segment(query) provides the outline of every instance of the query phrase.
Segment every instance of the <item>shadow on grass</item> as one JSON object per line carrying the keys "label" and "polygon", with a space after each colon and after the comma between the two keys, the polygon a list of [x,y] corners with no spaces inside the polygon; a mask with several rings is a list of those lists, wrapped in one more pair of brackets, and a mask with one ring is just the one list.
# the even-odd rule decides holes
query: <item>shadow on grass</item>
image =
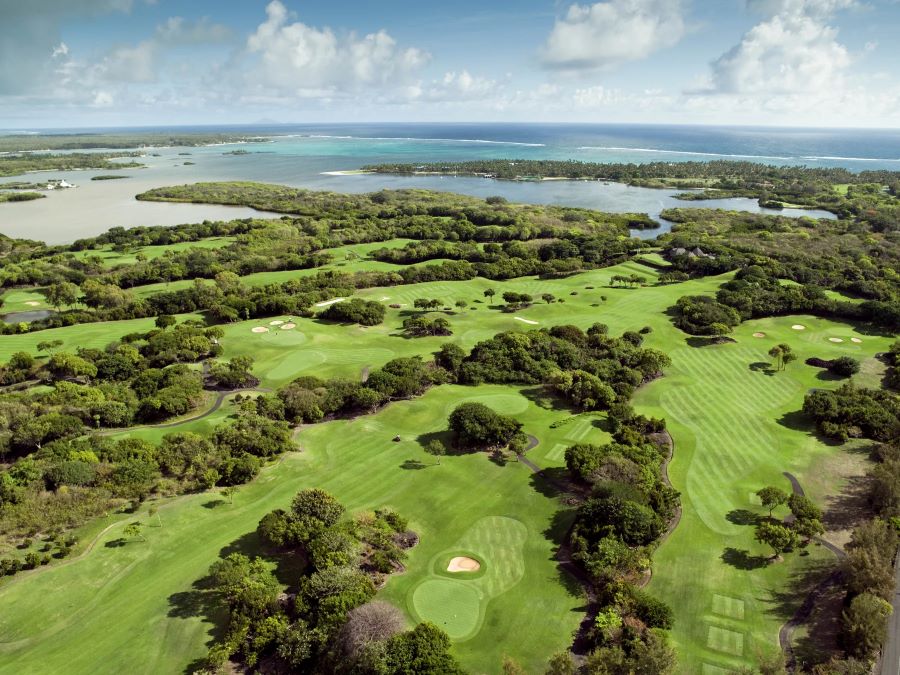
{"label": "shadow on grass", "polygon": [[223,499],[214,499],[203,503],[202,506],[207,509],[215,509],[220,507],[226,504],[226,501]]}
{"label": "shadow on grass", "polygon": [[433,441],[437,441],[443,444],[448,456],[454,456],[471,454],[484,451],[479,448],[461,448],[456,446],[453,442],[453,434],[448,430],[424,433],[416,437],[415,441],[424,449],[427,445]]}
{"label": "shadow on grass", "polygon": [[832,558],[825,560],[807,563],[800,569],[793,570],[785,583],[778,590],[773,592],[769,601],[771,605],[771,612],[784,621],[796,616],[802,623],[810,617],[819,600],[819,595],[824,589],[819,586],[833,575],[838,573],[838,562]]}
{"label": "shadow on grass", "polygon": [[772,364],[768,362],[764,362],[760,361],[749,364],[749,368],[751,371],[758,372],[762,373],[766,375],[773,376],[776,374],[776,370],[772,366]]}
{"label": "shadow on grass", "polygon": [[758,514],[746,509],[735,509],[726,514],[726,519],[730,522],[737,525],[748,526],[755,525],[759,522],[760,518]]}
{"label": "shadow on grass", "polygon": [[851,529],[859,525],[866,519],[871,517],[871,507],[869,502],[870,490],[870,480],[865,476],[851,476],[838,494],[827,496],[822,521],[827,530],[840,530]]}
{"label": "shadow on grass", "polygon": [[685,339],[688,346],[695,348],[701,348],[719,344],[732,343],[737,342],[733,339],[726,336],[692,336]]}
{"label": "shadow on grass", "polygon": [[401,469],[408,470],[420,470],[428,468],[431,466],[435,466],[437,464],[427,464],[419,460],[413,459],[406,459],[400,466]]}
{"label": "shadow on grass", "polygon": [[521,390],[522,395],[537,406],[545,410],[558,411],[566,411],[573,412],[574,410],[564,399],[556,395],[546,387],[539,386],[525,388]]}
{"label": "shadow on grass", "polygon": [[567,469],[560,467],[549,467],[542,469],[540,474],[531,473],[529,481],[532,487],[541,495],[551,498],[557,498],[569,493],[568,486],[569,478]]}
{"label": "shadow on grass", "polygon": [[124,537],[120,537],[113,540],[108,541],[103,545],[107,548],[120,548],[125,546],[129,543]]}
{"label": "shadow on grass", "polygon": [[838,375],[826,369],[824,369],[819,371],[816,375],[816,379],[823,381],[835,381],[845,380],[849,379],[845,376]]}
{"label": "shadow on grass", "polygon": [[749,571],[763,567],[768,564],[770,559],[764,556],[756,555],[751,555],[749,551],[732,547],[726,547],[721,557],[722,561],[738,569]]}

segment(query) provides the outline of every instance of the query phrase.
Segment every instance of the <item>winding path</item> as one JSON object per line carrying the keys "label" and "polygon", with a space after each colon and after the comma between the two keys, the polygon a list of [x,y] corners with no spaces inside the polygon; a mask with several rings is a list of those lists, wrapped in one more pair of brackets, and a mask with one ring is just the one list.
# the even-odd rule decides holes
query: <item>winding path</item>
{"label": "winding path", "polygon": [[[781,628],[779,632],[779,643],[782,650],[785,655],[786,667],[789,672],[795,672],[797,667],[797,661],[792,639],[795,629],[806,621],[824,593],[832,586],[841,581],[843,574],[842,570],[837,569],[819,583],[807,596],[795,613]],[[846,554],[843,549],[820,537],[814,537],[814,541],[829,550],[840,560],[846,559]],[[788,472],[783,472],[784,477],[791,483],[793,493],[805,497],[805,492],[796,477]],[[896,673],[896,666],[894,671],[886,671]],[[899,600],[895,598],[895,604]]]}
{"label": "winding path", "polygon": [[207,417],[214,413],[221,407],[228,396],[236,393],[247,392],[270,393],[273,389],[266,387],[249,387],[226,390],[219,390],[212,406],[200,414],[193,417],[157,424],[133,426],[125,428],[113,428],[101,430],[99,435],[106,435],[140,429],[163,429],[174,428],[189,423],[198,421]]}

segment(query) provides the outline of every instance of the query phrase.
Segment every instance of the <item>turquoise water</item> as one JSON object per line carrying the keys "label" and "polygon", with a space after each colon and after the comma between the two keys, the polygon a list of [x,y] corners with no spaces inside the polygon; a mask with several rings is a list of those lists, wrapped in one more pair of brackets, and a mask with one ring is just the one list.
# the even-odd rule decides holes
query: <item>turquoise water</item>
{"label": "turquoise water", "polygon": [[[645,189],[598,182],[566,182],[518,183],[461,177],[362,175],[334,175],[372,163],[397,162],[453,161],[477,158],[572,158],[586,161],[629,162],[741,159],[776,164],[804,164],[814,166],[842,166],[851,170],[900,169],[900,132],[570,125],[369,125],[210,129],[271,136],[269,142],[197,148],[147,149],[146,168],[123,170],[130,178],[116,181],[89,181],[90,176],[101,172],[50,172],[29,175],[29,179],[64,178],[80,186],[75,190],[51,192],[46,199],[0,206],[0,233],[60,243],[103,232],[113,226],[160,225],[262,215],[250,209],[190,204],[160,204],[134,201],[134,195],[151,187],[211,180],[248,180],[343,192],[365,192],[388,188],[420,188],[456,192],[478,196],[501,195],[512,201],[561,204],[617,212],[638,212],[657,217],[662,209],[686,205],[763,212],[754,200],[735,199],[687,203],[671,198],[675,191]],[[833,217],[822,211],[789,210],[771,212],[792,216]],[[236,149],[247,150],[249,155],[226,154]],[[655,236],[658,231],[646,231],[640,236]]]}

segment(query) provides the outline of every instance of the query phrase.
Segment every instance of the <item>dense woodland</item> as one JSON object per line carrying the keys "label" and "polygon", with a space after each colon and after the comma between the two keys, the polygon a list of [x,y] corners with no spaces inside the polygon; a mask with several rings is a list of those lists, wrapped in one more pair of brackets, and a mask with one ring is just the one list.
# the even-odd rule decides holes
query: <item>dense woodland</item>
{"label": "dense woodland", "polygon": [[140,154],[135,152],[120,153],[70,153],[66,154],[20,153],[0,154],[0,177],[7,176],[14,176],[34,171],[56,171],[80,169],[97,169],[110,170],[139,167],[143,165],[138,162],[133,161],[122,161],[122,158],[136,157]]}

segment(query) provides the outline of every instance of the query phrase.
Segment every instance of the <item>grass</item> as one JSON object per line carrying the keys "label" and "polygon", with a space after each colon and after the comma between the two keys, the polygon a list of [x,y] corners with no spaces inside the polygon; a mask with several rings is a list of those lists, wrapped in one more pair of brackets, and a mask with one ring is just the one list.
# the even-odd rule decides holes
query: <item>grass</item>
{"label": "grass", "polygon": [[[0,336],[0,362],[6,362],[14,352],[26,351],[36,356],[46,355],[37,351],[37,344],[46,341],[61,340],[64,344],[58,349],[75,351],[78,347],[101,348],[127,334],[134,332],[146,332],[154,327],[155,318],[147,318],[121,321],[83,324],[22,334]],[[198,315],[179,315],[180,320],[191,318],[203,318]]]}
{"label": "grass", "polygon": [[[440,465],[422,452],[417,435],[445,429],[447,413],[462,400],[479,400],[522,421],[541,442],[528,456],[541,467],[562,467],[565,447],[577,442],[607,442],[603,415],[574,415],[538,388],[443,386],[418,400],[396,403],[376,415],[306,427],[298,437],[305,452],[290,455],[237,494],[234,505],[219,505],[207,494],[174,499],[162,508],[164,527],[148,529],[148,542],[106,547],[122,536],[117,520],[90,553],[75,561],[18,577],[1,588],[0,672],[90,671],[101,658],[113,671],[140,664],[149,672],[175,671],[203,654],[218,615],[191,586],[221,550],[254,550],[253,528],[265,511],[285,506],[296,490],[313,485],[332,491],[352,510],[391,506],[408,516],[422,540],[409,557],[406,573],[391,578],[381,595],[406,610],[411,621],[428,617],[454,634],[457,656],[473,672],[495,672],[504,653],[518,659],[529,672],[540,672],[547,657],[567,644],[584,604],[552,561],[556,541],[570,523],[547,487],[517,463],[501,468],[481,456],[445,457]],[[634,402],[640,412],[665,417],[677,445],[669,473],[684,502],[682,522],[656,553],[650,591],[673,605],[676,621],[672,635],[684,673],[728,671],[752,663],[757,654],[776,650],[778,629],[802,599],[797,583],[830,554],[814,546],[807,557],[792,554],[778,564],[764,564],[768,551],[754,542],[746,512],[761,513],[752,493],[767,484],[789,487],[781,472],[790,470],[824,506],[835,509],[848,478],[865,466],[860,454],[820,441],[797,414],[806,390],[840,384],[802,362],[809,357],[855,356],[864,362],[858,381],[876,387],[881,370],[872,356],[887,347],[891,339],[859,332],[851,326],[808,316],[765,319],[742,324],[734,333],[736,343],[704,346],[675,329],[665,312],[681,295],[713,292],[728,276],[637,289],[609,287],[611,275],[637,273],[652,281],[659,272],[634,262],[561,279],[476,280],[367,289],[358,295],[388,304],[384,325],[366,328],[299,319],[295,330],[253,334],[251,328],[277,318],[226,325],[222,341],[226,357],[250,354],[263,386],[278,386],[303,373],[352,378],[397,356],[428,355],[448,340],[468,348],[498,332],[570,323],[585,328],[600,320],[615,334],[648,326],[645,344],[668,352],[674,361],[666,377],[640,389]],[[150,320],[79,326],[0,338],[0,359],[56,336],[73,345],[100,346],[122,334],[151,327]],[[462,298],[469,306],[450,315],[452,337],[405,339],[398,331],[417,297],[438,297],[450,306]],[[552,293],[565,303],[538,303],[516,314],[501,313],[482,296],[489,286],[498,292]],[[783,372],[770,373],[769,347],[780,342],[790,343],[800,358]],[[483,562],[483,572],[458,577],[445,572],[449,557],[467,554]],[[174,428],[205,433],[234,411],[227,403],[214,416]],[[154,441],[173,429],[147,428],[125,432]]]}
{"label": "grass", "polygon": [[[753,541],[753,525],[742,524],[749,513],[764,514],[754,494],[761,487],[772,484],[791,491],[782,471],[794,473],[803,484],[815,484],[814,499],[842,493],[841,473],[820,471],[841,450],[820,440],[797,414],[808,389],[836,386],[837,382],[819,378],[823,372],[802,363],[808,357],[834,358],[844,354],[868,361],[887,346],[890,340],[858,333],[848,326],[808,316],[765,319],[746,323],[735,331],[736,344],[668,349],[674,364],[665,378],[646,387],[635,400],[639,410],[665,417],[676,441],[676,454],[668,470],[674,486],[682,493],[683,515],[679,526],[654,556],[654,575],[649,590],[675,607],[676,624],[672,634],[684,672],[697,672],[708,665],[729,670],[753,663],[758,654],[777,650],[777,631],[803,600],[796,590],[809,570],[832,554],[813,546],[808,557],[789,554],[783,563],[765,564],[771,551]],[[769,347],[782,341],[791,344],[800,358],[781,373],[767,372]],[[845,343],[830,343],[828,337],[843,337]],[[792,324],[803,324],[807,330],[793,331]],[[850,336],[864,340],[860,345],[849,341]]]}
{"label": "grass", "polygon": [[458,549],[471,550],[485,562],[485,573],[477,578],[452,582],[468,589],[450,595],[469,623],[456,616],[467,635],[453,648],[465,666],[473,672],[496,672],[505,653],[519,660],[528,672],[539,672],[548,655],[565,648],[580,618],[583,601],[576,587],[557,570],[552,553],[570,523],[546,486],[519,462],[500,467],[482,454],[445,457],[439,466],[422,449],[417,435],[446,429],[446,411],[474,397],[507,411],[516,411],[528,430],[542,439],[550,424],[568,413],[540,408],[514,387],[487,386],[476,389],[445,385],[419,399],[393,404],[376,415],[308,427],[299,436],[305,452],[291,454],[239,491],[230,505],[209,492],[171,500],[160,507],[162,527],[145,527],[146,542],[121,542],[123,526],[133,520],[149,521],[145,513],[123,519],[114,518],[88,554],[40,572],[21,574],[0,588],[0,635],[0,672],[95,672],[99,661],[111,671],[178,672],[205,653],[205,644],[218,629],[214,621],[222,617],[201,591],[191,588],[221,551],[256,550],[255,524],[268,510],[285,507],[296,490],[314,485],[334,493],[352,512],[387,505],[408,516],[421,541],[410,553],[405,574],[393,576],[381,593],[384,598],[408,610],[412,622],[421,610],[434,620],[447,610],[431,602],[448,596],[448,586],[420,589],[425,582],[449,580],[430,563]]}
{"label": "grass", "polygon": [[121,265],[132,265],[136,263],[138,253],[142,254],[149,260],[155,259],[164,255],[168,252],[179,253],[193,248],[212,249],[225,247],[234,241],[235,237],[211,237],[199,241],[181,242],[172,244],[140,247],[124,252],[116,252],[110,244],[101,248],[78,251],[71,254],[77,259],[84,259],[90,257],[99,257],[103,262],[104,267],[111,268]]}
{"label": "grass", "polygon": [[11,313],[50,309],[43,294],[36,289],[17,289],[8,291],[2,295],[2,311],[4,314]]}

